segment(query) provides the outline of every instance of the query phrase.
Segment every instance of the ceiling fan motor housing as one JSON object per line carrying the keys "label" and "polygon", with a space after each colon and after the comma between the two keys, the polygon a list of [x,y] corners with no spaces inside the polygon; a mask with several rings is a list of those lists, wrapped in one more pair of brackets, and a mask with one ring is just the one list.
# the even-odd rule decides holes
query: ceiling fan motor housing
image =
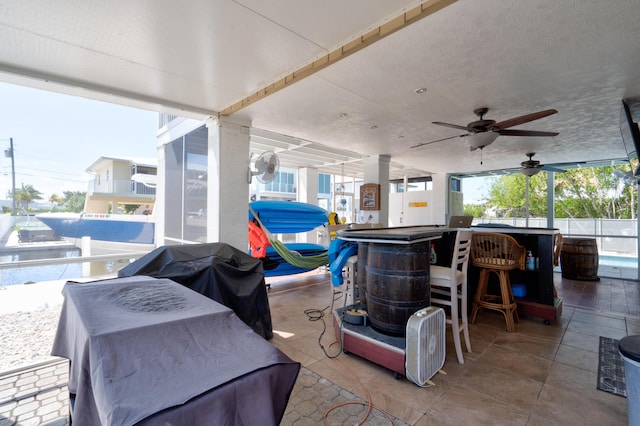
{"label": "ceiling fan motor housing", "polygon": [[496,123],[496,121],[494,120],[480,120],[469,123],[467,127],[474,132],[482,132],[487,131],[487,128],[492,125]]}

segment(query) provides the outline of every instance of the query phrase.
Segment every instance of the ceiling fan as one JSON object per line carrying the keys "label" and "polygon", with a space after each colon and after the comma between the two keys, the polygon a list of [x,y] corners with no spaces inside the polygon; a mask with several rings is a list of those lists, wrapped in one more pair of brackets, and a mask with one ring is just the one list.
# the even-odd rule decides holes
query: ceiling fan
{"label": "ceiling fan", "polygon": [[565,170],[546,165],[539,164],[541,161],[533,160],[534,152],[531,152],[524,155],[529,156],[529,160],[521,162],[521,168],[520,172],[526,176],[530,177],[535,175],[542,170],[548,171],[559,172],[565,172]]}
{"label": "ceiling fan", "polygon": [[480,119],[472,122],[465,126],[441,122],[433,122],[433,124],[448,127],[465,131],[466,133],[433,141],[421,143],[410,148],[415,148],[434,143],[450,139],[469,136],[470,150],[481,149],[491,144],[499,135],[510,136],[544,136],[548,137],[557,136],[559,132],[535,131],[531,130],[509,129],[512,127],[527,123],[559,112],[554,109],[549,109],[516,117],[499,122],[488,119],[484,119],[484,115],[489,111],[489,108],[484,107],[475,109],[474,112]]}

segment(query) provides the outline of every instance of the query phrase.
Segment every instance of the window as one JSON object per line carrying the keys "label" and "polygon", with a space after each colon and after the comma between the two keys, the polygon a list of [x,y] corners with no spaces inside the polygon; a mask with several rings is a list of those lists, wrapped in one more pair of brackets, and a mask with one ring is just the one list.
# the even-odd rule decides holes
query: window
{"label": "window", "polygon": [[295,178],[294,173],[289,172],[285,172],[279,171],[271,182],[265,183],[265,191],[269,192],[292,193],[296,193],[295,184]]}
{"label": "window", "polygon": [[461,180],[460,178],[452,177],[451,180],[451,191],[456,192],[462,192],[461,185]]}
{"label": "window", "polygon": [[208,160],[207,156],[208,138],[207,127],[203,126],[190,133],[173,141],[165,146],[166,181],[165,190],[165,198],[173,203],[174,208],[167,208],[165,212],[165,236],[172,238],[190,241],[203,241],[206,237],[207,191],[207,180]]}
{"label": "window", "polygon": [[318,194],[331,194],[331,175],[327,174],[319,173],[318,176]]}

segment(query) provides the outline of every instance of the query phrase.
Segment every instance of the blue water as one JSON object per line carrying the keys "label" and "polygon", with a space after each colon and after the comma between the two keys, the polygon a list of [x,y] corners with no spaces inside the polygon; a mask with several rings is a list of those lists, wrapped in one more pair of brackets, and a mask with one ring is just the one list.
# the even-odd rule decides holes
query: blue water
{"label": "blue water", "polygon": [[[2,269],[0,272],[0,285],[7,286],[47,281],[77,279],[82,277],[82,263],[70,263],[68,264],[62,264],[39,266],[24,268],[16,268]],[[65,258],[80,257],[80,249],[59,249],[55,250],[24,252],[17,252],[14,254],[0,256],[0,262],[11,262],[52,258]],[[97,261],[91,262],[91,276],[102,275],[116,272],[129,262],[124,260],[122,261]]]}
{"label": "blue water", "polygon": [[633,257],[616,256],[608,255],[599,255],[598,257],[599,263],[604,265],[621,267],[634,268],[638,268],[638,262],[637,258]]}
{"label": "blue water", "polygon": [[75,279],[82,277],[82,264],[75,263],[64,265],[52,265],[24,268],[16,268],[6,269],[1,272],[0,281],[1,285],[6,286],[21,284],[25,284],[44,281]]}

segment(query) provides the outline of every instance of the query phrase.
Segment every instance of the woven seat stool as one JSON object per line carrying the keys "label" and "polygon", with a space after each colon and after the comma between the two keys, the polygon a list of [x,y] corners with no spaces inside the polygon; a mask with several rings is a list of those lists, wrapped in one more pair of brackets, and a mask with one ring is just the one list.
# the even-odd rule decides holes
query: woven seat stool
{"label": "woven seat stool", "polygon": [[[471,315],[471,323],[474,324],[478,313],[483,309],[489,309],[501,312],[505,318],[507,332],[516,332],[515,322],[519,321],[516,302],[511,287],[509,272],[516,269],[524,269],[526,248],[522,246],[512,237],[505,234],[486,232],[474,232],[472,237],[471,252],[472,264],[480,269],[478,287],[474,299]],[[488,294],[488,288],[490,273],[494,273],[498,276],[500,295]]]}

